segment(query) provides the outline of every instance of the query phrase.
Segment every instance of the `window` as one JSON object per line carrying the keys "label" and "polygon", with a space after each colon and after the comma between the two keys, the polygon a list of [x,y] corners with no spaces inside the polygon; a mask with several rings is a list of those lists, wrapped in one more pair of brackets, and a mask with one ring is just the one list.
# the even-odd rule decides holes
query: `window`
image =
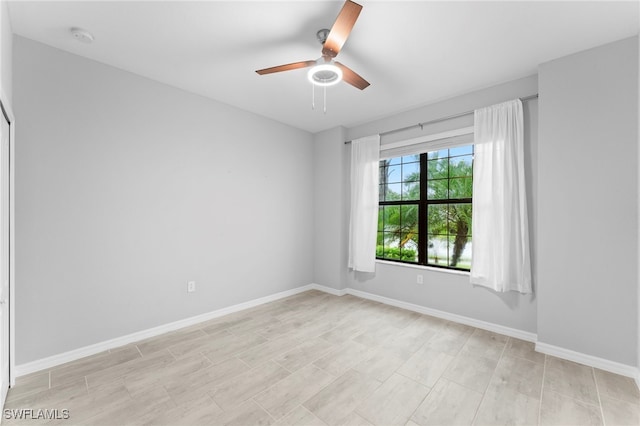
{"label": "window", "polygon": [[465,145],[418,154],[391,158],[379,162],[380,191],[376,258],[381,259],[454,269],[470,270],[472,239],[471,219],[473,152],[473,145]]}

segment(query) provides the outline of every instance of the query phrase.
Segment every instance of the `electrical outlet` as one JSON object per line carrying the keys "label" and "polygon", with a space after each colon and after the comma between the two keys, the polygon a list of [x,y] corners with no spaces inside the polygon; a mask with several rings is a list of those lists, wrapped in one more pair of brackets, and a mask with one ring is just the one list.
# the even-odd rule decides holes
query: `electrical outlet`
{"label": "electrical outlet", "polygon": [[187,285],[187,292],[191,293],[196,291],[196,282],[194,281],[189,281]]}
{"label": "electrical outlet", "polygon": [[419,284],[423,284],[423,275],[419,274],[418,274],[416,279],[416,283]]}

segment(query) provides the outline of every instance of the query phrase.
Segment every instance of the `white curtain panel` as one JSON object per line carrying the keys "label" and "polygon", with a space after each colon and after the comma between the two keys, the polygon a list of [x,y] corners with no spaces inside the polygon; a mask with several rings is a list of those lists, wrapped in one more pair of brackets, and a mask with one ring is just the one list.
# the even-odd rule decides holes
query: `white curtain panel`
{"label": "white curtain panel", "polygon": [[525,293],[532,293],[530,255],[524,165],[523,118],[522,102],[518,99],[474,111],[474,146],[472,224],[472,241],[473,247],[470,278],[471,283],[487,287],[499,292],[514,291]]}
{"label": "white curtain panel", "polygon": [[356,271],[369,272],[375,272],[375,262],[379,192],[379,167],[380,135],[373,135],[351,141],[351,191],[349,239],[349,250],[348,267]]}

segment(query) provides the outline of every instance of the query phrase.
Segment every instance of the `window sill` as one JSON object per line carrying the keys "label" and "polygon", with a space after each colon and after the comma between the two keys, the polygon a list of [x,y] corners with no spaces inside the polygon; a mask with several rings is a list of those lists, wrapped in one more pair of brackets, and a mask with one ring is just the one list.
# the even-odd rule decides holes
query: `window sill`
{"label": "window sill", "polygon": [[449,269],[419,265],[415,265],[390,261],[381,260],[377,259],[376,263],[395,266],[399,267],[417,269],[421,270],[425,270],[442,273],[451,274],[457,275],[470,276],[470,271],[465,271]]}

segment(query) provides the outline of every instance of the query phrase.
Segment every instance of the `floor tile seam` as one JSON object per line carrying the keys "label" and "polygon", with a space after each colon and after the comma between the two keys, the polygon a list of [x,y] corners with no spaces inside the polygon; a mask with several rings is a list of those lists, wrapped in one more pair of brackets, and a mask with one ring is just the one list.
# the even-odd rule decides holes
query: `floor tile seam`
{"label": "floor tile seam", "polygon": [[[438,378],[434,384],[434,386],[429,386],[426,384],[398,371],[396,371],[392,374],[397,374],[403,377],[428,388],[431,390],[435,385],[438,381],[442,375],[439,377]],[[399,366],[398,370],[400,368]]]}
{"label": "floor tile seam", "polygon": [[[224,409],[211,393],[217,392],[214,388],[214,390],[210,390],[204,393],[210,397],[222,411],[228,412],[237,408],[250,401],[254,402],[261,408],[268,413],[268,410],[264,409],[258,402],[254,400],[255,397],[267,390],[265,389],[256,393],[244,398],[244,393],[240,401],[232,406],[225,408]],[[268,417],[273,417],[270,413]]]}
{"label": "floor tile seam", "polygon": [[138,346],[139,342],[138,341],[135,345],[134,343],[134,346],[137,350],[140,355],[140,357],[144,357],[144,356],[141,351],[139,347]]}
{"label": "floor tile seam", "polygon": [[466,345],[477,328],[474,327],[474,332],[470,333],[467,337],[464,342],[456,352],[455,356],[453,357],[456,357],[461,354],[462,350]]}
{"label": "floor tile seam", "polygon": [[610,400],[623,403],[635,407],[639,410],[640,410],[640,400],[637,402],[632,402],[622,399],[616,397],[608,394],[603,394],[600,399]]}
{"label": "floor tile seam", "polygon": [[549,368],[555,370],[565,370],[569,368],[585,372],[595,368],[586,364],[568,359],[562,358],[558,356],[552,355],[547,355],[549,359],[549,364],[553,360],[558,366],[549,365]]}
{"label": "floor tile seam", "polygon": [[606,426],[606,421],[602,404],[602,402],[599,389],[598,382],[595,372],[595,368],[591,367],[591,371],[594,382],[596,389],[596,393],[598,401],[598,406],[603,426]]}
{"label": "floor tile seam", "polygon": [[556,394],[564,398],[566,398],[579,403],[585,405],[597,408],[600,408],[601,403],[597,402],[590,402],[559,392],[554,390],[548,389],[547,392]]}
{"label": "floor tile seam", "polygon": [[250,400],[263,410],[274,422],[276,422],[280,419],[278,419],[273,415],[261,404],[256,400],[256,396],[258,395],[254,395],[254,396],[250,398]]}
{"label": "floor tile seam", "polygon": [[[476,421],[479,410],[483,403],[485,399],[488,390],[496,375],[496,372],[501,362],[507,347],[510,338],[508,338],[504,343],[502,350],[495,366],[493,369],[491,376],[488,381],[487,385],[482,393],[482,396],[478,405],[476,408],[471,424],[474,425]],[[466,347],[466,342],[465,345]]]}
{"label": "floor tile seam", "polygon": [[16,388],[10,388],[10,392],[7,396],[5,403],[14,401],[22,399],[26,397],[31,396],[40,392],[44,392],[52,389],[50,386],[50,379],[47,386],[49,387],[36,388],[26,392],[16,393]]}
{"label": "floor tile seam", "polygon": [[357,371],[352,368],[355,366],[350,366],[348,367],[343,371],[338,374],[335,374],[315,364],[318,360],[322,359],[323,358],[319,358],[319,359],[311,363],[310,364],[324,372],[329,375],[333,377],[334,379],[332,383],[340,377],[342,376],[349,371],[352,371],[358,374],[364,374]]}
{"label": "floor tile seam", "polygon": [[253,395],[240,400],[239,402],[235,401],[234,402],[233,404],[225,408],[224,408],[218,400],[211,394],[216,392],[215,388],[214,390],[209,390],[205,392],[206,395],[210,397],[219,408],[224,412],[229,412],[235,409],[252,400],[253,396]]}
{"label": "floor tile seam", "polygon": [[[273,362],[277,367],[281,368],[289,373],[284,377],[283,377],[263,390],[249,396],[247,400],[243,400],[243,403],[247,401],[248,399],[252,399],[261,394],[265,392],[269,389],[278,384],[282,381],[287,378],[292,374],[282,367],[280,367],[277,363]],[[219,386],[229,382],[235,379],[239,376],[250,372],[263,366],[273,361],[269,360],[265,362],[258,365],[254,367],[250,367],[250,369],[242,373],[235,377],[230,377],[219,383],[215,388],[218,388]],[[214,397],[210,393],[210,391],[206,393],[215,401]]]}
{"label": "floor tile seam", "polygon": [[[289,373],[288,375],[282,378],[261,391],[251,397],[254,400],[261,395],[267,392],[279,384],[284,380],[288,378],[292,375],[296,373],[297,372],[292,372],[287,369],[279,364],[277,361],[273,360],[269,360],[268,362],[273,362],[280,367]],[[316,366],[313,366],[323,371],[325,371]],[[267,409],[263,407],[266,411],[268,411]],[[260,405],[257,400],[255,401]],[[260,364],[263,365],[265,364]]]}
{"label": "floor tile seam", "polygon": [[400,373],[396,373],[406,378],[427,388],[429,390],[428,391],[418,404],[416,406],[413,411],[409,414],[407,418],[407,422],[413,419],[413,417],[416,412],[421,406],[427,398],[428,398],[435,386],[430,387],[424,384],[404,375]]}
{"label": "floor tile seam", "polygon": [[[168,354],[172,356],[170,357],[173,358],[173,362],[174,362],[178,361],[178,357],[167,348],[168,349],[162,349],[166,351],[167,351]],[[164,367],[166,367],[165,365]]]}
{"label": "floor tile seam", "polygon": [[450,382],[455,383],[455,384],[475,393],[480,394],[484,397],[484,391],[482,392],[479,391],[461,383],[455,380],[444,376],[444,373],[442,376],[438,378],[438,379],[434,385],[434,388],[439,381],[443,379]]}
{"label": "floor tile seam", "polygon": [[360,416],[366,420],[368,422],[375,426],[377,426],[377,424],[370,418],[362,412],[359,409],[360,405],[362,405],[362,402],[358,404],[358,406],[351,412]]}
{"label": "floor tile seam", "polygon": [[511,357],[527,361],[533,363],[537,365],[542,365],[544,364],[544,360],[543,362],[537,362],[527,358],[525,356],[517,355],[519,354],[506,353],[505,355],[509,357]]}
{"label": "floor tile seam", "polygon": [[281,417],[277,420],[267,409],[263,407],[256,401],[261,407],[267,411],[276,422],[280,421],[288,416],[294,411],[300,407],[301,408],[305,410],[311,414],[319,420],[320,420],[313,412],[303,405],[307,402],[317,394],[314,394],[313,396],[295,406]]}
{"label": "floor tile seam", "polygon": [[[276,364],[280,367],[282,368],[289,373],[292,374],[296,373],[298,371],[303,368],[307,367],[307,366],[311,364],[309,363],[303,366],[299,369],[295,371],[293,371],[289,369],[285,366],[283,365],[275,359],[273,359],[269,360],[273,362]],[[243,362],[245,361],[240,360]]]}

